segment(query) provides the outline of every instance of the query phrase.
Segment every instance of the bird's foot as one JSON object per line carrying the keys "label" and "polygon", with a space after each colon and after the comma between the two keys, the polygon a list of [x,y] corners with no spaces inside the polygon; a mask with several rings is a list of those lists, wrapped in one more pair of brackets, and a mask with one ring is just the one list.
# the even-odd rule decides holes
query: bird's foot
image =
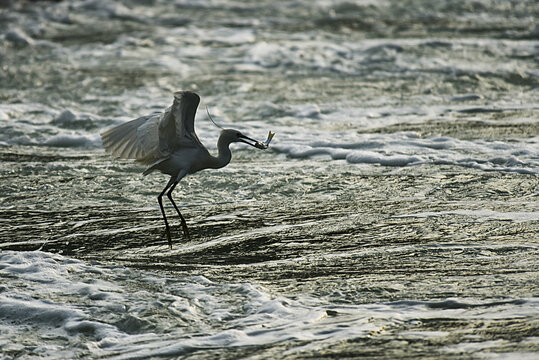
{"label": "bird's foot", "polygon": [[172,243],[170,231],[167,227],[166,232],[166,234],[168,242],[169,248],[172,249]]}
{"label": "bird's foot", "polygon": [[184,234],[187,239],[188,240],[190,241],[191,240],[189,231],[186,223],[183,222],[181,223]]}

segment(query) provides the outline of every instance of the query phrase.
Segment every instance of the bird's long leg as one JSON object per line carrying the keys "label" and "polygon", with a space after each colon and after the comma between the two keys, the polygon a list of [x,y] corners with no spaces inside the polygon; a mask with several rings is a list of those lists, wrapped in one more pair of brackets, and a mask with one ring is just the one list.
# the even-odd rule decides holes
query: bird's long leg
{"label": "bird's long leg", "polygon": [[185,220],[179,209],[174,201],[172,197],[172,193],[179,181],[175,181],[167,193],[167,196],[177,212],[181,220],[181,223],[184,234],[187,238],[189,240],[190,240],[190,236],[186,221]]}
{"label": "bird's long leg", "polygon": [[165,228],[168,241],[170,249],[171,247],[172,249],[172,243],[171,238],[170,229],[166,216],[164,208],[162,202],[162,198],[165,193],[168,189],[174,182],[173,178],[171,178],[163,190],[158,196],[158,201],[163,217],[165,224]]}

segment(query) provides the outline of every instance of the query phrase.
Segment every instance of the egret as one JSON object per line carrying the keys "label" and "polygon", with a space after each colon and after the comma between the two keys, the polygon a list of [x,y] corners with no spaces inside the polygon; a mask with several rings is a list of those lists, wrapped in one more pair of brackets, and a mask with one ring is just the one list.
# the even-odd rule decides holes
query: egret
{"label": "egret", "polygon": [[226,166],[231,160],[231,152],[228,146],[234,142],[242,142],[260,149],[266,149],[273,136],[271,131],[265,143],[261,143],[243,134],[239,131],[230,129],[223,129],[217,142],[218,156],[212,156],[196,135],[194,125],[196,111],[201,98],[195,93],[187,91],[174,92],[174,100],[172,105],[162,113],[147,115],[122,124],[102,133],[101,138],[105,150],[118,158],[133,159],[140,163],[148,166],[142,174],[145,176],[157,170],[165,174],[170,175],[170,179],[157,198],[164,221],[166,234],[169,246],[172,247],[172,243],[169,224],[164,209],[162,199],[165,193],[179,216],[184,234],[188,240],[190,236],[186,221],[172,197],[172,193],[182,178],[186,176],[207,168],[216,169]]}

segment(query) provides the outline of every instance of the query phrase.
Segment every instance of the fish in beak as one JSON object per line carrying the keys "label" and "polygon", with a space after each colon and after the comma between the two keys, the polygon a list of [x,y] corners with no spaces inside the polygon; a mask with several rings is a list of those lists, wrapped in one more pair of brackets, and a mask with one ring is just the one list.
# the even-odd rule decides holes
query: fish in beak
{"label": "fish in beak", "polygon": [[263,149],[264,150],[268,148],[270,143],[272,139],[275,134],[270,131],[269,132],[268,137],[265,142],[262,143],[246,136],[242,134],[240,137],[240,141],[250,145],[259,149]]}

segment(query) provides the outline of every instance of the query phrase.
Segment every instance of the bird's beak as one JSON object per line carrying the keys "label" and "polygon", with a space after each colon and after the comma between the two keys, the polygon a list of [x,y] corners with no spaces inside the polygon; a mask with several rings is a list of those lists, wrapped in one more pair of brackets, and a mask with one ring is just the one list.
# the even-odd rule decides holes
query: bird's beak
{"label": "bird's beak", "polygon": [[260,143],[260,142],[248,137],[244,135],[241,135],[240,137],[240,141],[257,148],[260,149],[265,149],[268,148],[263,145],[265,144]]}

